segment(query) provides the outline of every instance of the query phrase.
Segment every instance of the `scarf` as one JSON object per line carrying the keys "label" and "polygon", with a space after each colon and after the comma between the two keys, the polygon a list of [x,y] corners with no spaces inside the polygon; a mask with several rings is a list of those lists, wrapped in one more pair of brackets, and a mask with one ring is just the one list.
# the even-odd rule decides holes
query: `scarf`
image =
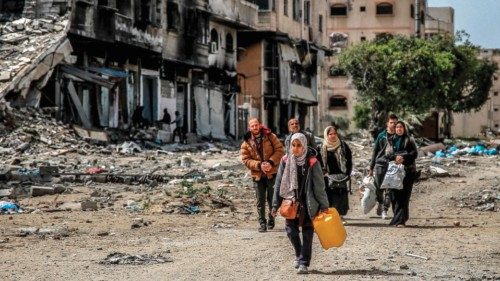
{"label": "scarf", "polygon": [[327,169],[328,173],[332,173],[328,171],[327,154],[329,152],[334,152],[339,168],[340,166],[341,173],[345,173],[346,171],[346,164],[347,160],[344,155],[344,153],[341,147],[341,141],[339,137],[337,137],[337,140],[333,142],[329,141],[328,136],[328,132],[335,127],[329,126],[324,130],[324,139],[321,153],[322,159],[326,169]]}
{"label": "scarf", "polygon": [[[302,166],[306,164],[307,148],[307,139],[304,134],[296,133],[292,135],[290,142],[290,149],[288,159],[285,163],[285,167],[283,173],[280,186],[280,196],[285,199],[290,199],[296,197],[296,192],[298,189],[297,170],[297,166]],[[292,152],[292,144],[295,139],[300,141],[304,149],[301,155],[295,156]]]}

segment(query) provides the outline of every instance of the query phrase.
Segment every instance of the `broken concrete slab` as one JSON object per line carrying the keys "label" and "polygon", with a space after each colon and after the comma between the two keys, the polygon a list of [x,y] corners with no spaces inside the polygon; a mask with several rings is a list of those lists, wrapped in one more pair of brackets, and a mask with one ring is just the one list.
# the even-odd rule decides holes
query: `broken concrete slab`
{"label": "broken concrete slab", "polygon": [[81,203],[81,209],[84,211],[90,210],[91,211],[97,211],[98,209],[98,203],[94,201],[85,201]]}
{"label": "broken concrete slab", "polygon": [[30,194],[32,197],[48,195],[53,195],[55,192],[53,187],[39,186],[32,186],[30,189]]}

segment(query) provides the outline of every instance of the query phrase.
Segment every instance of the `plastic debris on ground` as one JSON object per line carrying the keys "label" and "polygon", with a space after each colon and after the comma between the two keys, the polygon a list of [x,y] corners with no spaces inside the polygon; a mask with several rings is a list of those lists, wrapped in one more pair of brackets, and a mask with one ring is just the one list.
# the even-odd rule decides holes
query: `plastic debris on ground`
{"label": "plastic debris on ground", "polygon": [[22,210],[18,204],[12,202],[6,201],[0,201],[0,214],[9,214],[22,213]]}

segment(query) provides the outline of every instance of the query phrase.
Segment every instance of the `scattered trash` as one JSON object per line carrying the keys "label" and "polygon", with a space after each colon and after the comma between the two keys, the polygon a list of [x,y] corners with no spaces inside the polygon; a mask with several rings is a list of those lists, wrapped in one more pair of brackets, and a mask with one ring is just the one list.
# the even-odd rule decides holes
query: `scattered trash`
{"label": "scattered trash", "polygon": [[[429,260],[429,258],[427,257],[414,254],[409,253],[405,253],[406,257],[407,256],[413,257],[425,260]],[[408,269],[407,267],[406,269]]]}
{"label": "scattered trash", "polygon": [[99,264],[110,265],[124,264],[129,265],[156,264],[169,262],[173,262],[173,258],[165,256],[166,255],[161,253],[159,254],[142,254],[134,255],[117,252],[109,253],[105,259],[99,262]]}
{"label": "scattered trash", "polygon": [[15,203],[7,201],[0,201],[0,214],[12,214],[21,213],[23,212],[19,205]]}

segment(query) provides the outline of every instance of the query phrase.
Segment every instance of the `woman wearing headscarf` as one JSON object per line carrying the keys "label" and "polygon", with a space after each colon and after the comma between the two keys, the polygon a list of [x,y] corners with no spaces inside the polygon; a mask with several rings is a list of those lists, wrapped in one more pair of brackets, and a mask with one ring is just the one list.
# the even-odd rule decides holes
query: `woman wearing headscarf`
{"label": "woman wearing headscarf", "polygon": [[405,176],[403,182],[403,190],[390,189],[389,193],[389,197],[391,201],[392,208],[394,215],[390,223],[392,225],[399,227],[404,227],[409,217],[409,204],[414,181],[416,174],[416,167],[415,163],[418,153],[416,144],[413,138],[409,135],[406,124],[401,121],[397,121],[395,129],[396,135],[392,143],[394,152],[388,157],[390,161],[394,161],[398,164],[403,164],[405,169]]}
{"label": "woman wearing headscarf", "polygon": [[[312,223],[312,219],[317,215],[319,211],[326,211],[328,208],[328,201],[325,189],[321,166],[315,157],[316,153],[314,149],[307,147],[307,140],[305,135],[300,133],[295,133],[291,138],[291,144],[289,153],[282,158],[277,175],[274,188],[273,207],[272,213],[274,217],[281,204],[283,199],[296,199],[300,204],[296,219],[286,219],[285,229],[295,252],[294,266],[297,270],[298,275],[308,273],[308,268],[310,264],[312,253],[312,244],[314,231]],[[302,227],[302,240],[301,242],[299,227]]]}
{"label": "woman wearing headscarf", "polygon": [[346,142],[340,139],[335,126],[328,126],[324,131],[324,141],[320,149],[323,166],[323,171],[325,175],[326,192],[330,206],[336,208],[341,216],[345,216],[349,210],[348,187],[348,183],[352,169],[352,152]]}

